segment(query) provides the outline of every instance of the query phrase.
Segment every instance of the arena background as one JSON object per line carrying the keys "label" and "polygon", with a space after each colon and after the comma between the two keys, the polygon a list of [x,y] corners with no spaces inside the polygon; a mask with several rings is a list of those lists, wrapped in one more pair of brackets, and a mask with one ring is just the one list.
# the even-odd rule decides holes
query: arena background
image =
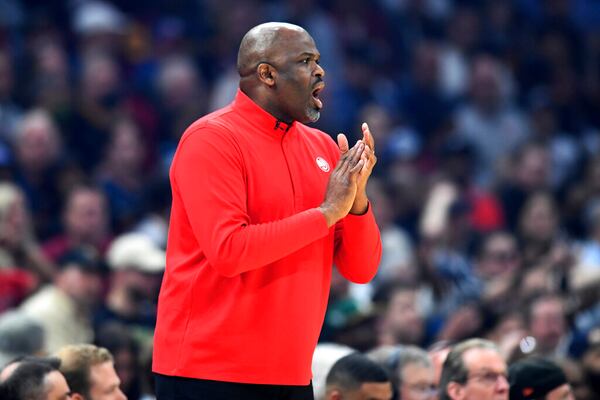
{"label": "arena background", "polygon": [[[379,160],[368,190],[382,234],[384,250],[379,272],[372,284],[355,287],[335,274],[321,341],[366,351],[382,344],[413,344],[426,348],[440,341],[454,342],[469,337],[487,337],[497,342],[511,361],[533,353],[555,357],[565,368],[581,399],[600,398],[600,2],[593,0],[298,0],[280,1],[186,0],[172,1],[0,0],[0,365],[21,351],[52,352],[65,342],[90,341],[107,347],[115,354],[117,370],[129,399],[151,398],[150,359],[155,310],[170,204],[168,167],[180,134],[193,120],[232,101],[237,85],[235,62],[240,38],[250,27],[265,21],[288,21],[304,26],[315,38],[326,73],[325,108],[316,126],[333,136],[342,131],[357,140],[362,120],[369,122],[376,141]],[[68,300],[47,300],[44,291]],[[26,329],[27,335],[9,336],[16,329]]]}

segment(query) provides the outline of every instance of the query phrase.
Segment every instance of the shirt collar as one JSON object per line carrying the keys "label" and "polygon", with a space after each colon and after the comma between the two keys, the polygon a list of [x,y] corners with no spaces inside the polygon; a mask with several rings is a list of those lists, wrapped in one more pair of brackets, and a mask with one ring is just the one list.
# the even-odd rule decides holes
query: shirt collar
{"label": "shirt collar", "polygon": [[244,118],[253,124],[258,126],[272,133],[281,135],[292,129],[295,125],[295,121],[290,124],[288,124],[278,119],[262,108],[244,93],[239,88],[232,104],[233,109],[243,114]]}

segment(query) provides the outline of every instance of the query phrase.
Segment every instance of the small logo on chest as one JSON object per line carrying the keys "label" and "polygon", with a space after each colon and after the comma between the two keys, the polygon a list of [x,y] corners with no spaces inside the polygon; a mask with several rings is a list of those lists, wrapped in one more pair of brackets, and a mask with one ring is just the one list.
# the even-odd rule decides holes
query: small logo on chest
{"label": "small logo on chest", "polygon": [[316,163],[319,168],[323,171],[325,172],[329,172],[330,168],[330,166],[328,162],[323,158],[321,157],[317,157],[316,159]]}

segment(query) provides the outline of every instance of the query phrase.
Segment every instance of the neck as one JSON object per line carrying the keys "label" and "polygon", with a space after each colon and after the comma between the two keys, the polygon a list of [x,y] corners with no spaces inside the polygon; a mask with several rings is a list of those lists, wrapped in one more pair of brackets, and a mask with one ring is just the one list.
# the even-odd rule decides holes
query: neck
{"label": "neck", "polygon": [[277,101],[274,100],[268,91],[270,89],[266,89],[259,87],[252,87],[248,85],[244,85],[240,81],[240,89],[245,94],[260,107],[278,120],[290,125],[294,122],[293,118],[286,115],[282,112],[277,105]]}

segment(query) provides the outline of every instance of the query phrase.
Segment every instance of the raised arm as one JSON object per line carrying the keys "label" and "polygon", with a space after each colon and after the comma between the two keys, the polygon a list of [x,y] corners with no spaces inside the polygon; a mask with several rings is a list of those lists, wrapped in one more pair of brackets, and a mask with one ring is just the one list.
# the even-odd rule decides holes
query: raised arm
{"label": "raised arm", "polygon": [[208,127],[188,135],[181,144],[171,172],[174,194],[181,197],[195,238],[212,266],[225,276],[234,276],[272,263],[327,235],[331,226],[346,215],[352,206],[356,191],[356,179],[363,166],[361,159],[362,149],[346,152],[332,173],[325,200],[320,207],[307,210],[280,220],[254,225],[248,216],[246,205],[245,169],[240,151],[233,140],[217,130]]}

